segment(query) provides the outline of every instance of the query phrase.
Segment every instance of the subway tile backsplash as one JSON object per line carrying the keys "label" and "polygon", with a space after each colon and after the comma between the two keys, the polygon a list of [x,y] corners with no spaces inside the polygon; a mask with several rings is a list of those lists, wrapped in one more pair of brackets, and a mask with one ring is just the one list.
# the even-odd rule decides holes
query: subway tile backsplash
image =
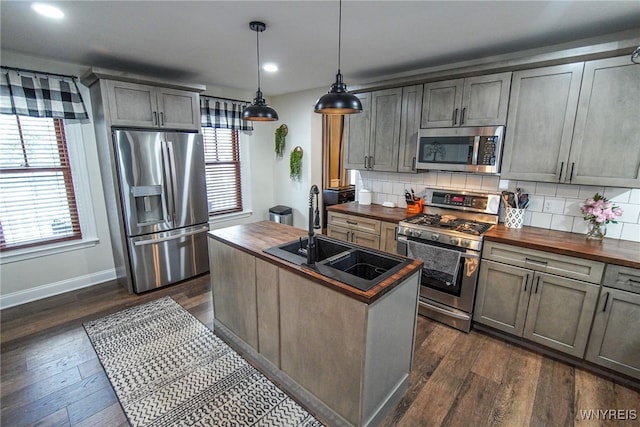
{"label": "subway tile backsplash", "polygon": [[[388,201],[396,203],[398,207],[405,208],[404,191],[412,188],[419,196],[425,187],[496,192],[507,190],[513,191],[518,187],[530,195],[530,203],[524,218],[525,225],[549,229],[585,234],[587,230],[587,223],[582,217],[580,206],[586,198],[591,197],[597,192],[602,194],[624,210],[624,214],[618,218],[618,224],[607,224],[607,238],[619,239],[640,242],[640,189],[590,186],[507,180],[502,180],[497,176],[474,174],[443,172],[428,172],[416,174],[404,174],[388,172],[355,171],[356,181],[356,197],[360,188],[366,188],[372,191],[372,202],[379,204]],[[504,212],[499,219],[503,220]]]}

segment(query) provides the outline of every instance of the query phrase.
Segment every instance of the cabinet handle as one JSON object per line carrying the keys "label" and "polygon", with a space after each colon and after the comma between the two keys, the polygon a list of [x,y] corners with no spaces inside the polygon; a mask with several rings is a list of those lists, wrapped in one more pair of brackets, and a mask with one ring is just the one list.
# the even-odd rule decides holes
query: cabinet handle
{"label": "cabinet handle", "polygon": [[569,180],[569,182],[571,182],[573,177],[575,162],[572,162],[570,175]]}
{"label": "cabinet handle", "polygon": [[352,225],[357,225],[358,223],[353,221],[347,220],[346,219],[346,223]]}
{"label": "cabinet handle", "polygon": [[457,125],[457,118],[458,112],[458,108],[455,108],[453,112],[453,118],[452,116],[453,124],[456,125]]}
{"label": "cabinet handle", "polygon": [[603,310],[601,311],[606,312],[606,310],[608,302],[609,297],[609,293],[608,291],[605,298],[605,302],[603,308]]}
{"label": "cabinet handle", "polygon": [[558,182],[561,182],[562,172],[563,172],[564,162],[561,162],[560,172],[559,173]]}
{"label": "cabinet handle", "polygon": [[373,156],[369,156],[369,168],[372,169],[373,169],[374,165],[374,158]]}
{"label": "cabinet handle", "polygon": [[527,273],[525,279],[525,283],[524,292],[527,292],[527,288],[529,277],[529,273]]}
{"label": "cabinet handle", "polygon": [[158,119],[157,112],[154,111],[153,114],[153,125],[158,125]]}
{"label": "cabinet handle", "polygon": [[397,241],[398,234],[398,230],[399,228],[397,225],[394,229],[394,241]]}
{"label": "cabinet handle", "polygon": [[535,295],[536,294],[538,293],[539,282],[540,280],[540,276],[537,277],[535,292],[534,290]]}
{"label": "cabinet handle", "polygon": [[462,111],[460,123],[461,125],[464,124],[466,109],[466,107],[462,109]]}
{"label": "cabinet handle", "polygon": [[414,156],[412,160],[412,170],[415,171],[416,169],[416,157]]}
{"label": "cabinet handle", "polygon": [[163,126],[165,125],[164,113],[162,112],[160,112],[160,125]]}
{"label": "cabinet handle", "polygon": [[368,166],[368,158],[370,157],[366,156],[365,155],[364,162],[364,168],[366,169],[370,168]]}

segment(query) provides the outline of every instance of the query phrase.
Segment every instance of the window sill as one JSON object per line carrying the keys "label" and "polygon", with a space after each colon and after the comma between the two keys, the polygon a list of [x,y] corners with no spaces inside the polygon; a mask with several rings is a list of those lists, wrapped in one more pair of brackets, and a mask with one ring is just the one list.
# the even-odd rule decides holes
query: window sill
{"label": "window sill", "polygon": [[222,223],[235,220],[249,217],[253,215],[253,210],[245,210],[245,211],[228,214],[224,215],[214,216],[209,216],[209,224],[215,224]]}
{"label": "window sill", "polygon": [[0,254],[0,265],[12,263],[45,256],[55,255],[61,253],[83,249],[95,246],[99,243],[99,238],[87,238],[82,240],[77,241],[60,243],[18,250]]}

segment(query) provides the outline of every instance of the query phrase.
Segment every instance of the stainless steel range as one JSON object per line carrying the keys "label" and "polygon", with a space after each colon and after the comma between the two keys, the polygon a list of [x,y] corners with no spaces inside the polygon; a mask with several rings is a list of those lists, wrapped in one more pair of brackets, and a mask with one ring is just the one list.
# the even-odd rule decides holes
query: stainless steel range
{"label": "stainless steel range", "polygon": [[398,236],[398,253],[422,260],[424,264],[421,280],[419,307],[419,313],[466,332],[470,331],[483,236],[492,226],[498,223],[498,215],[500,200],[500,194],[438,189],[425,189],[425,213],[404,219],[399,223]]}

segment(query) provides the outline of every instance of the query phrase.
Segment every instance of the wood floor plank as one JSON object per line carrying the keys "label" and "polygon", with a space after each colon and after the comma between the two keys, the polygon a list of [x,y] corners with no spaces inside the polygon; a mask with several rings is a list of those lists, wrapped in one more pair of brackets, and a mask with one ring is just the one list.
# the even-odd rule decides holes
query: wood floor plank
{"label": "wood floor plank", "polygon": [[548,426],[555,425],[562,426],[573,425],[575,418],[575,399],[574,368],[562,362],[543,356],[530,424],[532,426]]}
{"label": "wood floor plank", "polygon": [[480,426],[487,425],[493,403],[499,389],[499,384],[491,380],[471,372],[466,378],[451,408],[442,423],[442,426],[449,426],[454,427],[466,425],[471,426]]}
{"label": "wood floor plank", "polygon": [[534,397],[537,387],[542,360],[542,355],[514,346],[505,371],[500,389],[497,394],[488,421],[488,425],[509,427],[514,426],[528,426],[533,412]]}
{"label": "wood floor plank", "polygon": [[97,426],[128,427],[129,425],[125,415],[119,403],[115,403],[90,417],[80,421],[76,424],[74,424],[74,427],[93,427]]}
{"label": "wood floor plank", "polygon": [[575,426],[583,427],[601,425],[606,425],[607,423],[602,424],[601,422],[592,418],[593,411],[597,411],[605,409],[616,408],[616,397],[613,388],[613,383],[586,371],[582,369],[575,369]]}
{"label": "wood floor plank", "polygon": [[32,425],[35,427],[64,427],[71,426],[67,413],[66,408],[63,408],[37,421]]}
{"label": "wood floor plank", "polygon": [[505,374],[514,346],[493,337],[487,336],[482,351],[471,369],[472,372],[496,383],[500,384]]}

